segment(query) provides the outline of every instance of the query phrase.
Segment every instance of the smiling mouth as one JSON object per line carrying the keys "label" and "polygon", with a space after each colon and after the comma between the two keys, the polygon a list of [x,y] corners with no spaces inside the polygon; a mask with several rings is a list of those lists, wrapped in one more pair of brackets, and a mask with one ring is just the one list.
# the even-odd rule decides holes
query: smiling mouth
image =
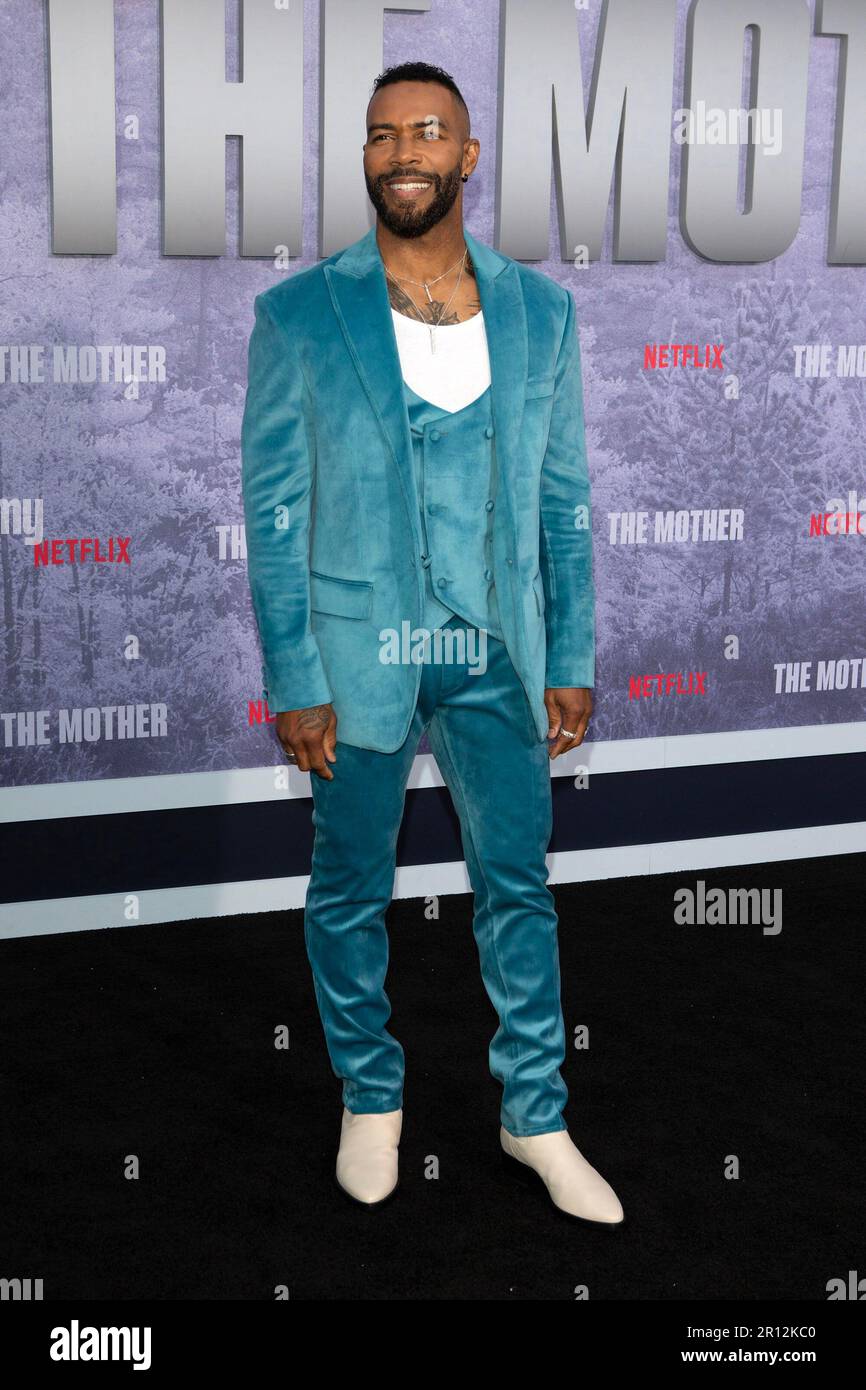
{"label": "smiling mouth", "polygon": [[432,185],[430,179],[401,179],[388,181],[386,185],[398,199],[411,199],[416,197]]}

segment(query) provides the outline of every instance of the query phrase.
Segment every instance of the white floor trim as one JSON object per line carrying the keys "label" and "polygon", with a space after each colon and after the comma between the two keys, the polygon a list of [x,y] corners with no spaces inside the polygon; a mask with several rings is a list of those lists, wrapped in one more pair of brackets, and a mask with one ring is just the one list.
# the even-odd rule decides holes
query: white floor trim
{"label": "white floor trim", "polygon": [[[0,823],[247,803],[261,801],[311,798],[310,775],[283,764],[259,768],[78,781],[0,788]],[[866,721],[588,743],[552,762],[551,776],[574,776],[576,767],[586,766],[591,773],[607,773],[866,751]],[[444,784],[432,754],[417,755],[408,784],[410,790]]]}
{"label": "white floor trim", "polygon": [[[123,893],[36,901],[19,904],[0,904],[0,939],[179,921],[248,913],[280,911],[303,906],[309,876],[292,877],[145,891],[139,895],[138,917],[131,921],[124,917],[133,887]],[[866,822],[851,823],[600,849],[548,854],[551,884],[673,872],[866,851]],[[464,862],[455,862],[399,867],[395,876],[394,898],[439,896],[471,891]]]}

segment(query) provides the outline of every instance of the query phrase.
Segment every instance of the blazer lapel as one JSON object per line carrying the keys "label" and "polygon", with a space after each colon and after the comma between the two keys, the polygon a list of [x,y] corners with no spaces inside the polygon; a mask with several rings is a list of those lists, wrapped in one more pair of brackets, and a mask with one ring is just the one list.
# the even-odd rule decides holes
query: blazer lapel
{"label": "blazer lapel", "polygon": [[484,317],[491,371],[491,399],[495,433],[494,444],[500,480],[505,484],[505,501],[511,502],[510,476],[518,461],[517,449],[525,402],[525,391],[528,372],[528,336],[525,303],[517,264],[464,231],[476,273],[481,305]]}
{"label": "blazer lapel", "polygon": [[[410,426],[386,277],[374,227],[323,270],[349,352],[396,465],[410,521],[420,551],[421,541]],[[464,235],[475,270],[487,338],[491,370],[491,399],[499,473],[506,481],[514,463],[523,410],[528,364],[528,344],[525,306],[516,263],[475,239],[464,227]]]}

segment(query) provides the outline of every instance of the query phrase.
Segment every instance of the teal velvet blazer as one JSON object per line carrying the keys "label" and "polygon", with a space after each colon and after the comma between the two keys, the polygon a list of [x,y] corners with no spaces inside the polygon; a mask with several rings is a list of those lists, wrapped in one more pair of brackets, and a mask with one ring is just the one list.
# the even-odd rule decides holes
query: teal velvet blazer
{"label": "teal velvet blazer", "polygon": [[[383,664],[380,631],[420,625],[424,591],[423,548],[408,414],[384,268],[373,228],[350,246],[257,295],[248,352],[248,381],[242,425],[242,485],[250,591],[263,654],[262,675],[271,713],[333,703],[339,740],[390,753],[402,744],[410,727],[422,670],[419,664]],[[490,353],[494,459],[493,565],[502,629],[509,653],[526,692],[540,739],[547,737],[544,687],[589,687],[594,684],[595,616],[590,509],[579,342],[572,294],[549,277],[481,243],[464,230],[476,275]]]}

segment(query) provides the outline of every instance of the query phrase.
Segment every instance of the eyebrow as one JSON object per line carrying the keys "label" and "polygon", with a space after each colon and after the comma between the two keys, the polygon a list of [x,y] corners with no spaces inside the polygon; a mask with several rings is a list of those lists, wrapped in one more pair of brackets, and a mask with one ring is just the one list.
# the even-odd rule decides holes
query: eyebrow
{"label": "eyebrow", "polygon": [[[411,123],[408,128],[413,129],[423,128],[429,125],[434,121],[442,128],[446,130],[451,130],[447,121],[439,117],[432,117]],[[391,130],[397,130],[398,127],[391,123],[379,122],[368,126],[367,131],[368,135],[374,130],[380,129]]]}

